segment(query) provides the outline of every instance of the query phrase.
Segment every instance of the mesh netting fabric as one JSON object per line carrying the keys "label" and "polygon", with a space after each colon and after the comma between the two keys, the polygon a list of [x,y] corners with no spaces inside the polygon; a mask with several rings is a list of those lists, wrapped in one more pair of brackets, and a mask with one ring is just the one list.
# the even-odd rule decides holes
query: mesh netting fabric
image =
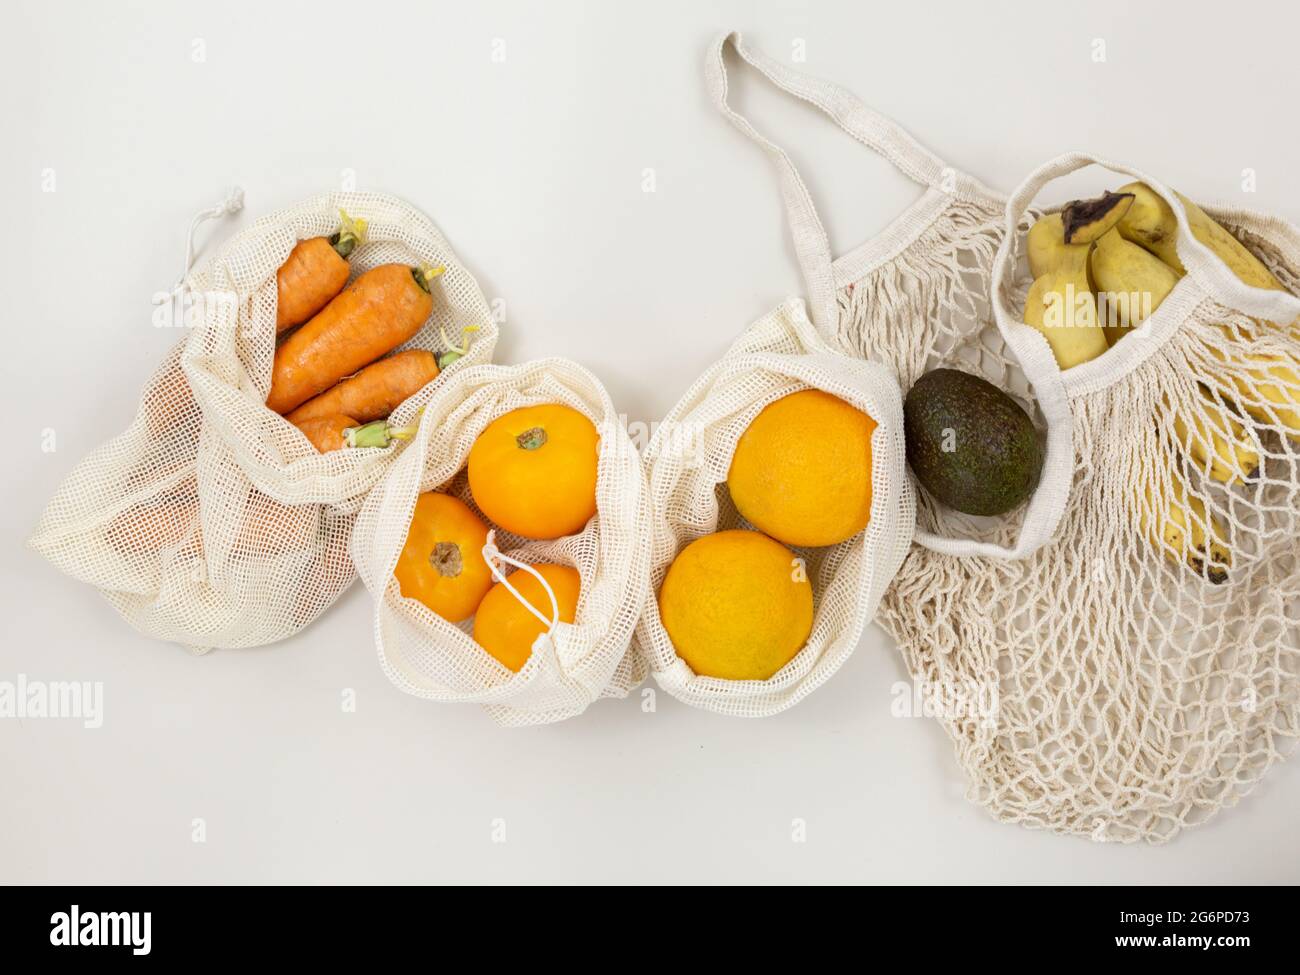
{"label": "mesh netting fabric", "polygon": [[[402,691],[430,700],[481,704],[496,721],[507,726],[544,724],[575,716],[600,697],[623,697],[644,678],[644,667],[628,646],[645,597],[649,552],[645,483],[641,458],[602,385],[590,372],[568,360],[552,358],[510,367],[487,365],[455,372],[427,401],[417,435],[364,502],[354,533],[351,552],[364,582],[374,598],[375,639],[383,670]],[[496,529],[496,545],[508,556],[532,564],[540,562],[572,566],[580,575],[580,595],[574,624],[561,623],[538,639],[528,662],[515,674],[472,640],[472,620],[459,625],[447,622],[418,601],[402,596],[394,573],[420,492],[441,490],[462,499],[482,517],[470,493],[465,468],[470,449],[488,424],[510,410],[541,404],[562,404],[580,412],[594,423],[600,436],[596,492],[597,514],[579,534],[550,541],[527,540]]]}
{"label": "mesh netting fabric", "polygon": [[[480,327],[468,357],[452,369],[467,369],[490,358],[497,332],[488,305],[473,279],[426,216],[398,199],[376,193],[326,194],[265,216],[226,242],[204,267],[187,275],[184,285],[187,337],[171,352],[145,387],[135,419],[127,430],[81,460],[44,511],[30,544],[64,572],[99,589],[128,622],[145,634],[201,650],[216,647],[253,647],[285,638],[315,619],[355,578],[347,543],[362,498],[402,449],[399,445],[319,454],[295,427],[265,407],[276,337],[276,272],[298,240],[337,231],[340,207],[370,223],[368,240],[349,256],[353,276],[386,262],[443,265],[448,269],[435,283],[432,318],[404,348],[444,349],[439,326],[455,341],[463,325]],[[394,424],[409,422],[444,377],[440,377],[393,413]]]}
{"label": "mesh netting fabric", "polygon": [[[943,554],[915,545],[881,603],[879,619],[898,641],[913,678],[948,701],[995,700],[994,717],[968,708],[936,709],[969,781],[969,796],[1004,821],[1107,841],[1164,841],[1240,799],[1287,749],[1300,723],[1300,550],[1300,472],[1294,438],[1300,431],[1300,377],[1287,363],[1300,363],[1296,326],[1277,326],[1226,306],[1189,275],[1146,324],[1096,361],[1063,373],[1073,424],[1074,473],[1055,539],[1022,561]],[[926,369],[948,365],[978,374],[1034,405],[1030,387],[990,313],[993,248],[1006,236],[1000,214],[992,207],[960,233],[941,229],[839,291],[840,329],[859,348],[894,363],[906,388]],[[1264,261],[1283,284],[1294,287],[1300,255],[1292,229],[1277,221],[1236,211],[1210,211]],[[1019,518],[978,519],[951,512],[919,492],[918,528],[939,535],[1008,543],[1019,529]],[[1019,312],[1030,282],[1023,260],[1012,260],[1001,300]],[[1230,564],[1225,582],[1212,581],[1213,565],[1192,550],[1199,537],[1217,540]],[[1255,454],[1262,463],[1257,477],[1229,486],[1220,481],[1250,467]],[[1026,219],[1009,244],[1019,258]]]}
{"label": "mesh netting fabric", "polygon": [[[791,299],[757,322],[681,399],[657,429],[646,452],[653,544],[646,606],[637,633],[638,648],[661,687],[692,706],[737,716],[766,716],[789,708],[827,680],[851,654],[910,544],[914,522],[913,493],[905,471],[901,397],[893,375],[879,365],[842,355],[823,340],[808,320],[802,302]],[[806,388],[822,389],[867,412],[878,424],[872,436],[872,499],[870,523],[862,533],[838,545],[794,550],[803,561],[814,592],[814,622],[808,642],[788,664],[766,681],[735,681],[697,675],[677,654],[660,618],[656,594],[673,559],[690,542],[713,531],[751,527],[737,514],[725,484],[737,441],[763,407],[784,396]]]}

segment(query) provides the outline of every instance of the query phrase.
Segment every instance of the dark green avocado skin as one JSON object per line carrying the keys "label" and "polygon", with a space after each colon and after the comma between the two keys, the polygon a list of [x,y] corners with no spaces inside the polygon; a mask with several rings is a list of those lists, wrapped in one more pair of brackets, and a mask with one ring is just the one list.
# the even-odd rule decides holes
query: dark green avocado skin
{"label": "dark green avocado skin", "polygon": [[1000,515],[1017,507],[1031,495],[1039,480],[1044,458],[1042,442],[1029,416],[1010,396],[982,378],[958,370],[943,368],[927,372],[913,385],[904,402],[907,461],[917,479],[930,494],[950,508],[972,515]]}

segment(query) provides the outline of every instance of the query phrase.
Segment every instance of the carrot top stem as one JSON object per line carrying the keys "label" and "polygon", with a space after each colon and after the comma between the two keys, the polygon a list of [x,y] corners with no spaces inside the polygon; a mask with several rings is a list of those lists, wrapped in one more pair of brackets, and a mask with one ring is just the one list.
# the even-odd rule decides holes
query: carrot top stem
{"label": "carrot top stem", "polygon": [[412,267],[412,276],[421,289],[427,293],[431,293],[431,282],[436,278],[444,274],[446,270],[445,266],[438,266],[422,265],[418,267]]}
{"label": "carrot top stem", "polygon": [[353,218],[340,206],[340,230],[333,235],[329,239],[331,245],[341,257],[347,258],[356,247],[365,241],[369,224],[364,218]]}
{"label": "carrot top stem", "polygon": [[394,440],[411,440],[418,427],[391,427],[386,420],[378,420],[358,427],[350,427],[344,430],[343,434],[348,447],[385,448]]}
{"label": "carrot top stem", "polygon": [[460,347],[453,344],[445,332],[445,328],[440,326],[440,334],[449,351],[440,354],[437,361],[440,369],[444,369],[468,353],[470,345],[470,336],[480,330],[480,326],[466,326],[462,328]]}

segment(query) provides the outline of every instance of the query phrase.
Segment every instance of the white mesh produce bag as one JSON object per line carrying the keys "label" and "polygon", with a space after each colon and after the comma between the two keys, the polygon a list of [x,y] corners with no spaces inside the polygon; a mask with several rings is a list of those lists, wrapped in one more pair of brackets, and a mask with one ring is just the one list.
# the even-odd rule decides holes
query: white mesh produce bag
{"label": "white mesh produce bag", "polygon": [[[480,328],[468,354],[449,373],[489,359],[497,334],[489,308],[472,277],[428,218],[397,198],[369,193],[330,193],[267,215],[225,243],[207,265],[186,276],[182,286],[189,333],[145,387],[136,418],[127,430],[83,459],[63,483],[41,518],[30,544],[61,570],[98,588],[131,624],[148,635],[198,648],[256,646],[286,637],[316,618],[355,578],[346,545],[362,498],[402,449],[397,441],[385,449],[350,449],[321,455],[294,426],[264,406],[276,339],[277,271],[299,239],[330,235],[338,229],[340,207],[369,222],[368,238],[349,255],[352,277],[387,261],[445,266],[447,272],[433,282],[434,312],[425,327],[403,348],[446,349],[440,328],[455,342],[466,325]],[[445,378],[441,376],[392,414],[395,425],[411,422],[424,398]]]}
{"label": "white mesh produce bag", "polygon": [[[649,553],[646,500],[642,462],[602,384],[584,368],[565,359],[551,358],[515,366],[487,365],[456,371],[428,398],[417,434],[364,502],[352,541],[352,554],[362,579],[375,599],[375,637],[382,668],[396,686],[410,694],[435,701],[482,704],[496,721],[509,726],[541,724],[575,716],[600,697],[622,697],[644,677],[644,669],[628,646],[645,597]],[[574,624],[558,623],[538,638],[531,657],[517,674],[510,671],[471,639],[472,621],[450,624],[416,600],[402,596],[394,572],[405,541],[418,495],[431,490],[446,491],[475,508],[464,469],[474,441],[494,419],[517,408],[561,403],[589,417],[600,435],[596,493],[597,513],[580,534],[549,541],[524,540],[497,529],[494,542],[506,556],[527,563],[553,563],[575,567],[582,582]]]}
{"label": "white mesh produce bag", "polygon": [[[791,299],[757,322],[682,398],[657,429],[646,452],[652,531],[650,591],[636,641],[657,681],[675,697],[697,707],[737,716],[768,716],[792,706],[830,677],[852,653],[911,542],[914,523],[914,497],[905,469],[901,396],[892,373],[879,365],[839,354],[819,336],[797,299]],[[715,531],[750,527],[737,513],[725,484],[737,441],[762,409],[777,399],[809,387],[823,390],[866,412],[878,424],[872,434],[872,513],[865,531],[835,546],[793,549],[804,564],[814,592],[814,621],[807,643],[789,663],[767,680],[737,681],[697,675],[676,651],[660,617],[656,595],[674,558],[689,542]]]}

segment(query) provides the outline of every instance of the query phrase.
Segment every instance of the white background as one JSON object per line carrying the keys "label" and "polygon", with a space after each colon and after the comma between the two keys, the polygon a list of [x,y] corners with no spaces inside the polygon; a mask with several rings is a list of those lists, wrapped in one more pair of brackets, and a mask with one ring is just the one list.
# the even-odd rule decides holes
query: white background
{"label": "white background", "polygon": [[[568,355],[593,368],[631,420],[657,419],[752,319],[801,288],[768,161],[710,108],[701,82],[704,48],[725,27],[787,61],[802,40],[809,72],[840,82],[903,124],[944,159],[1006,192],[1048,156],[1079,148],[1137,165],[1193,195],[1300,217],[1295,8],[1249,4],[977,3],[368,3],[68,4],[42,0],[6,6],[6,83],[0,87],[0,198],[5,227],[0,413],[5,438],[0,679],[102,680],[106,723],[92,732],[71,721],[0,719],[0,880],[11,882],[521,881],[1272,882],[1300,880],[1300,773],[1283,765],[1238,807],[1163,847],[1108,846],[1001,825],[964,800],[961,777],[937,723],[891,717],[891,686],[906,676],[890,640],[875,627],[833,680],[789,713],[755,722],[688,710],[661,693],[648,714],[638,693],[553,728],[504,732],[477,709],[435,705],[402,695],[382,677],[371,642],[369,595],[358,585],[310,629],[274,647],[198,657],[134,634],[103,600],[21,547],[45,502],[79,457],[128,425],[140,386],[178,335],[150,326],[151,297],[180,274],[188,219],[234,182],[246,188],[246,212],[201,234],[208,244],[269,210],[336,186],[353,169],[359,186],[402,194],[430,215],[506,314],[499,360]],[[840,254],[876,232],[920,192],[810,109],[779,99],[749,70],[735,82],[740,107],[793,150]],[[356,689],[357,712],[341,711],[342,689]],[[56,430],[57,452],[40,451],[43,429]],[[791,842],[793,820],[806,820],[807,842]],[[1246,168],[1257,171],[1258,192],[1241,192]],[[194,819],[206,821],[206,843],[190,842]],[[492,843],[493,820],[504,820],[507,843]],[[43,170],[55,170],[56,192],[41,192]]]}

